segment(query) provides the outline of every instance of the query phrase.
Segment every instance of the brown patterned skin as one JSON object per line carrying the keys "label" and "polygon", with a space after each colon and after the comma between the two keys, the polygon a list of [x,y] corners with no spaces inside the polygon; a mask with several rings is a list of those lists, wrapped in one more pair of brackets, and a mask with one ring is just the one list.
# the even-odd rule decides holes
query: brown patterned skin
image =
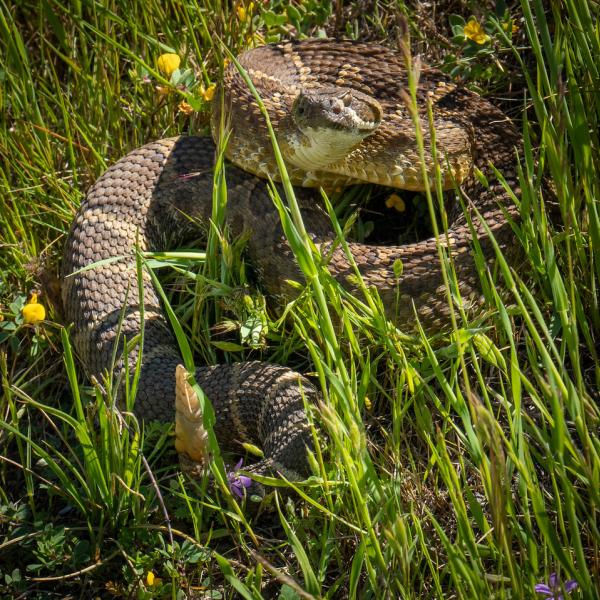
{"label": "brown patterned skin", "polygon": [[[305,40],[256,48],[240,56],[239,61],[251,77],[268,111],[284,157],[293,152],[289,143],[294,130],[292,112],[295,99],[304,89],[317,90],[336,85],[368,95],[379,104],[383,112],[381,125],[342,160],[310,173],[285,161],[293,184],[308,186],[320,185],[329,188],[357,183],[371,182],[411,190],[423,190],[413,122],[400,94],[408,87],[404,56],[385,47],[348,41]],[[495,174],[491,164],[504,176],[507,185],[518,198],[520,193],[516,173],[516,155],[521,146],[521,139],[511,122],[500,110],[473,92],[457,86],[438,70],[423,65],[420,70],[417,98],[427,156],[433,152],[427,114],[430,101],[435,128],[436,149],[445,188],[453,188],[457,179],[470,206],[475,232],[486,258],[494,258],[493,247],[472,207],[481,214],[507,257],[515,259],[517,251],[511,227],[503,211],[515,219],[519,211]],[[366,284],[377,288],[391,318],[404,327],[413,326],[415,310],[427,329],[438,329],[449,323],[449,311],[434,238],[412,244],[389,247],[349,244]],[[223,89],[224,122],[232,129],[225,154],[236,166],[260,176],[269,175],[277,181],[278,173],[266,126],[249,91],[235,67],[231,64],[225,73]],[[466,307],[476,309],[482,300],[479,279],[471,254],[471,233],[461,212],[449,226],[447,234],[458,277],[460,293]],[[290,264],[280,264],[279,257],[269,255],[265,284],[270,291],[283,292]],[[336,251],[331,259],[330,269],[345,286],[353,273],[341,251]],[[218,100],[213,115],[213,133],[216,138],[222,117]],[[403,276],[399,282],[394,274],[393,265],[397,258],[403,262]],[[474,166],[482,172],[490,185],[486,189],[472,173]],[[428,177],[434,173],[433,158],[428,158]],[[321,242],[328,248],[330,233]]]}
{"label": "brown patterned skin", "polygon": [[[187,215],[206,223],[210,217],[213,180],[212,165],[215,148],[210,138],[183,137],[156,141],[132,152],[110,168],[90,190],[76,217],[66,243],[63,264],[63,302],[66,320],[73,323],[72,340],[90,375],[100,378],[105,370],[110,368],[121,315],[125,306],[121,337],[131,341],[140,331],[140,314],[134,253],[137,242],[141,251],[175,247],[197,232]],[[250,468],[256,472],[274,469],[295,477],[307,474],[306,447],[312,448],[304,407],[303,393],[312,402],[316,394],[313,385],[287,368],[256,361],[198,368],[194,376],[212,402],[216,416],[215,434],[223,447],[240,451],[240,442],[248,441],[262,446],[266,459]],[[141,419],[171,422],[174,417],[175,369],[182,359],[148,274],[144,272],[144,347],[142,371],[134,410]],[[278,218],[262,181],[232,167],[227,170],[228,194],[234,201],[228,214],[235,234],[249,228],[265,238],[281,237]],[[256,236],[249,245],[249,255],[258,262],[273,250],[257,242]],[[116,261],[78,273],[85,266],[110,257],[123,257]],[[129,354],[130,367],[134,366],[138,354],[136,349]],[[288,249],[286,261],[294,262]]]}
{"label": "brown patterned skin", "polygon": [[[121,334],[130,340],[141,330],[133,252],[137,242],[141,250],[165,250],[198,233],[188,216],[205,223],[211,217],[214,145],[208,138],[184,137],[153,142],[127,155],[107,171],[91,189],[79,211],[66,244],[63,268],[63,302],[67,320],[74,323],[73,342],[90,373],[97,376],[110,367],[119,319],[125,305]],[[240,57],[267,105],[286,152],[292,126],[287,115],[301,84],[315,85],[315,76],[327,86],[342,84],[376,100],[364,112],[382,110],[382,123],[345,159],[336,162],[330,174],[291,167],[294,183],[335,185],[374,180],[381,171],[392,175],[379,183],[421,189],[412,122],[399,94],[407,83],[402,57],[387,49],[348,42],[308,41],[254,49]],[[455,86],[436,70],[423,67],[419,87],[420,110],[426,124],[426,100],[433,102],[438,152],[447,158],[442,169],[448,188],[453,176],[462,181],[463,193],[488,223],[501,247],[512,255],[513,235],[503,211],[515,216],[517,210],[494,174],[490,162],[501,172],[516,195],[515,151],[519,146],[519,136],[503,114],[476,94]],[[217,418],[216,433],[220,443],[230,447],[248,439],[263,446],[266,461],[253,467],[259,471],[274,467],[292,474],[307,474],[306,447],[312,447],[297,374],[281,367],[253,362],[199,368],[195,377],[212,401]],[[401,325],[411,327],[416,312],[429,329],[448,324],[448,311],[434,238],[394,248],[349,244],[366,284],[377,287],[389,314]],[[228,200],[227,219],[234,235],[251,232],[246,252],[267,292],[274,296],[291,295],[286,279],[303,281],[263,181],[229,164],[227,171]],[[147,273],[144,277],[145,336],[142,374],[134,410],[143,419],[173,420],[174,371],[181,358]],[[228,149],[230,159],[256,174],[277,176],[268,139],[249,93],[230,68],[225,75],[225,108],[233,133]],[[471,233],[462,215],[450,225],[448,232],[462,297],[478,303],[481,296],[476,269],[471,256]],[[318,192],[297,189],[304,220],[315,243],[324,253],[330,250],[334,239],[329,222],[319,207]],[[352,271],[342,251],[336,247],[329,263],[330,271],[349,289]],[[493,248],[476,217],[475,233],[488,259],[493,257]],[[80,273],[72,273],[94,262],[116,256],[124,258]],[[473,163],[489,180],[489,188],[468,174]],[[404,268],[399,282],[394,275],[393,265],[400,258]],[[316,393],[307,380],[301,380],[304,391],[311,400]],[[431,138],[426,133],[426,147],[431,152]],[[262,72],[266,64],[272,70],[269,76]],[[132,364],[138,354],[130,353]]]}
{"label": "brown patterned skin", "polygon": [[[368,182],[404,189],[423,190],[424,186],[420,171],[413,122],[399,92],[408,89],[404,56],[385,47],[348,41],[306,40],[256,48],[240,56],[239,61],[258,88],[269,114],[284,156],[292,154],[289,143],[296,129],[291,107],[299,94],[332,87],[357,92],[377,101],[383,113],[383,121],[376,131],[340,160],[309,171],[294,167],[293,160],[288,161],[288,170],[293,184],[308,187],[324,186],[329,188]],[[437,70],[422,67],[419,81],[419,100],[425,112],[427,97],[433,102],[433,110],[437,152],[446,159],[440,165],[445,189],[453,188],[453,177],[460,182],[469,174],[472,163],[474,130],[472,119],[460,119],[460,106],[451,105],[459,93],[466,94],[468,106],[477,97],[460,89]],[[245,170],[260,176],[277,176],[277,169],[264,120],[258,117],[252,93],[245,85],[235,66],[230,65],[224,76],[226,119],[234,131],[227,148],[227,157]],[[431,152],[431,137],[426,122],[423,128],[427,153]],[[213,134],[217,133],[221,117],[219,109],[213,112]],[[429,159],[428,177],[433,178],[433,162]],[[507,120],[497,111],[494,116]]]}

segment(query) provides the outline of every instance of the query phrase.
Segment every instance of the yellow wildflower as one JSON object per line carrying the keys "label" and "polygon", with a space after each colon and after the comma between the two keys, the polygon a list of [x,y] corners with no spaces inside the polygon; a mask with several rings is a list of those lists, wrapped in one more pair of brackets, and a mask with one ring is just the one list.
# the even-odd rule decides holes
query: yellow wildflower
{"label": "yellow wildflower", "polygon": [[247,18],[252,15],[254,7],[254,2],[250,2],[247,9],[241,4],[237,7],[236,11],[238,16],[238,19],[242,22],[246,21]]}
{"label": "yellow wildflower", "polygon": [[155,576],[155,575],[152,571],[148,571],[146,578],[146,582],[149,587],[152,587],[161,583],[161,579]]}
{"label": "yellow wildflower", "polygon": [[180,57],[176,54],[171,53],[167,53],[159,56],[157,60],[157,66],[159,70],[166,78],[170,78],[174,71],[175,71],[179,68],[181,61]]}
{"label": "yellow wildflower", "polygon": [[392,194],[386,199],[385,204],[387,208],[395,208],[399,212],[403,212],[407,209],[404,201],[401,197],[396,194]]}
{"label": "yellow wildflower", "polygon": [[471,17],[468,22],[465,26],[463,30],[464,35],[468,38],[477,43],[481,45],[489,41],[490,37],[485,32],[483,28],[480,24],[475,17]]}
{"label": "yellow wildflower", "polygon": [[32,292],[24,307],[22,309],[22,313],[25,323],[30,324],[36,323],[45,319],[46,315],[46,311],[44,305],[38,302],[38,292]]}
{"label": "yellow wildflower", "polygon": [[369,397],[365,397],[364,400],[365,408],[369,411],[373,410],[372,409],[372,402]]}
{"label": "yellow wildflower", "polygon": [[215,92],[216,88],[216,84],[212,84],[207,88],[205,89],[203,85],[201,89],[201,94],[205,101],[209,102],[213,99]]}
{"label": "yellow wildflower", "polygon": [[188,116],[194,112],[193,108],[189,103],[184,100],[182,100],[178,105],[178,110],[185,115]]}
{"label": "yellow wildflower", "polygon": [[510,30],[513,35],[518,32],[518,27],[515,22],[514,19],[512,19],[506,23],[503,24],[503,29],[508,32]]}

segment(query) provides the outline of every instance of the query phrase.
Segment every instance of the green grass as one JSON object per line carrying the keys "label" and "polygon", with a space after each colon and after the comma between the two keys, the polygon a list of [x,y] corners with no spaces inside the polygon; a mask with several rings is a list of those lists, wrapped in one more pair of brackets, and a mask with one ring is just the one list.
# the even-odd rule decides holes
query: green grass
{"label": "green grass", "polygon": [[[592,2],[565,0],[546,13],[540,0],[509,5],[519,30],[511,35],[492,11],[479,13],[491,41],[481,46],[460,39],[461,21],[438,7],[438,20],[401,3],[380,3],[374,12],[310,1],[290,6],[273,1],[246,9],[250,21],[219,1],[80,3],[46,0],[0,5],[0,232],[0,375],[0,596],[5,597],[122,596],[148,598],[212,597],[281,598],[535,598],[534,585],[555,572],[580,584],[570,597],[600,599],[600,528],[599,360],[600,198],[600,101],[598,5]],[[151,139],[205,131],[210,106],[201,93],[220,77],[225,47],[235,54],[250,42],[273,41],[293,27],[302,36],[337,27],[339,35],[372,37],[397,46],[394,22],[408,14],[413,44],[482,92],[494,91],[524,131],[524,154],[519,166],[521,222],[515,226],[515,240],[526,249],[526,263],[511,266],[499,254],[494,268],[482,270],[487,309],[473,321],[457,311],[452,330],[435,335],[400,330],[385,318],[377,293],[365,288],[354,296],[339,288],[306,240],[291,189],[275,200],[292,247],[308,283],[296,301],[276,310],[251,283],[243,257],[243,240],[232,240],[223,227],[213,229],[196,254],[167,253],[144,259],[151,267],[161,266],[161,283],[178,321],[186,364],[261,358],[309,372],[322,390],[323,405],[311,414],[324,440],[315,457],[315,478],[285,497],[274,498],[265,514],[255,520],[233,501],[224,482],[223,462],[216,461],[211,476],[191,483],[179,473],[170,430],[153,425],[140,430],[133,416],[118,417],[112,407],[116,383],[109,378],[92,388],[74,359],[57,298],[57,273],[65,233],[88,186],[115,160]],[[170,87],[156,70],[156,57],[171,50],[183,57],[179,78],[188,88],[161,95],[156,86]],[[36,326],[23,324],[20,311],[29,290],[43,285],[49,319]],[[346,229],[364,233],[370,223],[340,221],[348,195],[337,208],[326,203],[343,245]],[[222,225],[226,199],[217,168],[213,215]],[[177,109],[184,98],[198,111],[190,117]],[[551,217],[549,188],[554,192],[560,215]],[[469,4],[451,3],[468,19]],[[438,32],[439,48],[430,45],[432,26]],[[434,184],[429,209],[438,202]],[[454,275],[450,264],[446,276],[451,287]]]}

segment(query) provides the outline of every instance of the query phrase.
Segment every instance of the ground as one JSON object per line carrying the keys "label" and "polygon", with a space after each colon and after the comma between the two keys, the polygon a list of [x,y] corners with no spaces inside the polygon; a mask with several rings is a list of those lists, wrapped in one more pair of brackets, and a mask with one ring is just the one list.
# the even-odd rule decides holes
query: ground
{"label": "ground", "polygon": [[[224,3],[211,0],[82,3],[25,1],[0,8],[0,155],[0,376],[0,596],[10,598],[120,597],[275,598],[541,598],[560,597],[556,573],[570,598],[599,598],[599,448],[598,444],[600,219],[598,66],[600,44],[595,3],[579,1],[565,3],[379,2],[279,2]],[[308,291],[290,308],[284,321],[256,287],[242,258],[243,241],[223,244],[215,234],[201,244],[208,258],[173,256],[175,266],[161,279],[199,363],[259,358],[292,366],[313,377],[329,407],[314,415],[324,439],[312,482],[274,499],[259,518],[210,477],[192,483],[180,475],[169,429],[151,426],[138,433],[133,418],[116,419],[110,385],[92,388],[72,353],[60,306],[57,276],[65,234],[87,188],[107,167],[129,151],[155,138],[206,131],[212,92],[224,62],[220,41],[233,52],[279,38],[324,35],[371,40],[397,47],[407,21],[413,51],[500,106],[523,132],[521,222],[515,225],[515,242],[526,249],[524,265],[503,264],[484,274],[489,297],[485,313],[436,336],[400,331],[384,319],[376,303],[339,301],[340,291],[322,272],[319,277],[328,310]],[[384,240],[399,233],[381,228],[396,211],[376,192],[348,235],[361,240],[373,230]],[[420,198],[408,193],[401,239],[426,235],[430,224]],[[180,68],[169,76],[159,69],[158,57],[169,52],[181,58]],[[337,216],[347,220],[355,196],[338,197]],[[551,220],[545,204],[555,198],[561,215]],[[342,327],[335,337],[327,335],[329,314]],[[29,293],[37,288],[41,295],[24,309]]]}

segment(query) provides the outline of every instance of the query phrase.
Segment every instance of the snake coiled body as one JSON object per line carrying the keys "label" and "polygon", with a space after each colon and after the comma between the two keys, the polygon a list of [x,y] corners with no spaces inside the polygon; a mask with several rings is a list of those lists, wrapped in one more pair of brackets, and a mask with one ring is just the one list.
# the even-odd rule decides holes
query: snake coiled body
{"label": "snake coiled body", "polygon": [[[404,57],[383,47],[354,43],[311,40],[257,48],[240,58],[268,108],[292,180],[296,185],[333,187],[367,181],[411,189],[423,189],[413,122],[401,92],[408,87]],[[209,138],[185,137],[156,141],[130,153],[108,170],[90,190],[76,217],[65,247],[63,270],[63,300],[66,319],[74,323],[73,342],[89,373],[99,377],[110,365],[118,333],[130,341],[139,333],[141,325],[134,254],[136,246],[141,250],[165,250],[197,235],[197,222],[207,223],[211,216],[215,145]],[[502,250],[513,256],[513,234],[507,216],[516,216],[516,209],[494,172],[492,163],[516,195],[515,154],[520,139],[504,115],[485,100],[447,80],[437,69],[421,68],[418,95],[429,175],[434,174],[433,139],[427,121],[428,102],[434,116],[437,156],[445,188],[459,182],[473,219],[472,231],[462,212],[450,225],[442,243],[449,244],[464,302],[478,305],[481,295],[471,248],[473,233],[487,258],[493,258],[493,247],[476,211],[489,226]],[[263,446],[265,460],[254,468],[259,472],[268,468],[301,475],[307,473],[306,448],[312,448],[302,394],[314,399],[315,389],[291,370],[257,361],[198,368],[195,377],[215,406],[217,439],[227,447],[248,439]],[[264,182],[254,175],[278,178],[272,147],[256,104],[233,66],[226,72],[222,98],[215,105],[213,124],[224,122],[232,131],[226,155],[241,168],[227,165],[227,221],[234,235],[250,232],[247,253],[269,295],[291,295],[287,280],[303,280]],[[387,247],[350,243],[350,249],[367,285],[377,287],[389,314],[401,325],[408,326],[416,316],[431,330],[448,322],[448,309],[435,238],[403,246]],[[144,274],[144,344],[142,369],[135,410],[144,419],[173,420],[175,370],[181,358],[148,274]],[[329,257],[328,268],[345,287],[352,288],[354,271],[335,238],[316,191],[297,189],[304,222],[316,246]],[[362,139],[352,146],[353,138],[328,118],[347,108]],[[334,143],[321,151],[323,119],[334,129]],[[82,272],[83,267],[111,257],[122,257]],[[393,271],[397,258],[404,264],[400,280]],[[337,138],[351,147],[344,156]],[[128,356],[132,365],[138,355],[135,349]],[[481,177],[472,176],[475,167],[481,171]]]}

